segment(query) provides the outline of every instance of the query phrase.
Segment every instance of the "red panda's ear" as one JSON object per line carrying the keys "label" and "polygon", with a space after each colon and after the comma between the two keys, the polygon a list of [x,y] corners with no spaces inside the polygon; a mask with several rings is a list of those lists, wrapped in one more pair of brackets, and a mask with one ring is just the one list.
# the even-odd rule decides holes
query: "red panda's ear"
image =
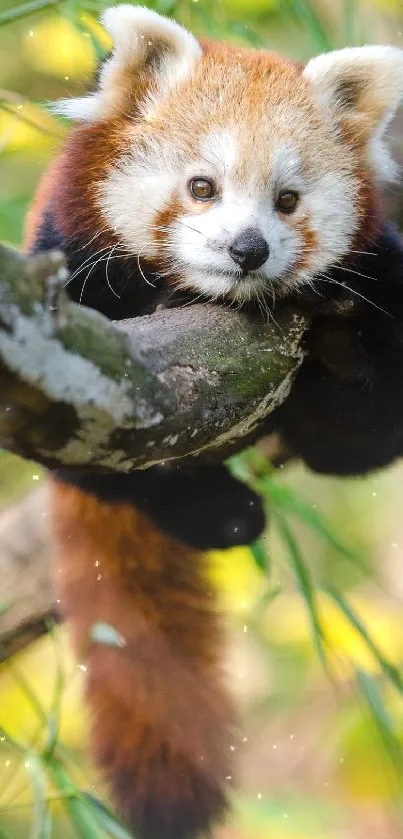
{"label": "red panda's ear", "polygon": [[324,113],[340,134],[347,127],[348,136],[368,149],[370,163],[377,175],[383,179],[393,178],[395,174],[395,167],[382,141],[382,137],[389,121],[393,116],[403,95],[403,51],[390,46],[367,46],[355,48],[348,48],[324,54],[310,60],[302,73],[314,89],[315,96]]}
{"label": "red panda's ear", "polygon": [[99,87],[97,91],[81,98],[61,101],[55,106],[58,112],[75,119],[89,121],[107,118],[121,112],[128,113],[147,98],[152,103],[164,96],[189,74],[202,55],[201,47],[192,34],[172,20],[168,19],[145,7],[124,4],[107,9],[102,16],[102,21],[113,42],[113,53],[103,64],[99,77]]}

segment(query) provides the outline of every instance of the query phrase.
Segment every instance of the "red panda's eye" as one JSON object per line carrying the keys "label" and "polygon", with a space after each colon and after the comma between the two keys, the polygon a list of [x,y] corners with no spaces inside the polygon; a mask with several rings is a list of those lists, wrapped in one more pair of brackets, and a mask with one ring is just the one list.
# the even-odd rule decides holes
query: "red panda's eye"
{"label": "red panda's eye", "polygon": [[288,214],[293,212],[296,208],[298,203],[299,197],[298,193],[294,191],[288,190],[289,191],[284,191],[279,194],[276,204],[277,208],[280,212]]}
{"label": "red panda's eye", "polygon": [[200,201],[207,201],[213,199],[216,194],[216,189],[213,181],[207,178],[197,177],[189,180],[189,189],[193,198]]}

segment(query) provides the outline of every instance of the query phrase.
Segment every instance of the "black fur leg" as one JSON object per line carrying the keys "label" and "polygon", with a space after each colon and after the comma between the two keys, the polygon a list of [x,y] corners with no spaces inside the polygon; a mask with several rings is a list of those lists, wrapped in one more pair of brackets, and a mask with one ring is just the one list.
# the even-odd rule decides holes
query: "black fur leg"
{"label": "black fur leg", "polygon": [[307,336],[308,355],[297,375],[288,399],[269,420],[293,452],[315,471],[335,475],[359,475],[385,466],[403,455],[403,241],[393,230],[386,229],[371,253],[364,256],[354,268],[360,275],[348,281],[367,301],[347,290],[343,293],[351,300],[352,308],[346,316],[329,314],[316,317]]}
{"label": "black fur leg", "polygon": [[265,525],[265,517],[261,500],[248,486],[233,478],[224,465],[200,466],[193,469],[174,466],[154,467],[147,470],[137,470],[127,475],[111,474],[95,474],[65,469],[56,473],[59,478],[109,503],[130,503],[142,511],[159,527],[168,534],[193,547],[204,550],[250,544],[260,535]]}

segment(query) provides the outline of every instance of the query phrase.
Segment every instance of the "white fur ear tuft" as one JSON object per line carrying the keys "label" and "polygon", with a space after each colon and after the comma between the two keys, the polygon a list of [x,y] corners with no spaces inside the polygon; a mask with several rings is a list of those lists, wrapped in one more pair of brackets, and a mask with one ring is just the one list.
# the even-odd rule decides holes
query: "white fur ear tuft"
{"label": "white fur ear tuft", "polygon": [[197,41],[190,32],[172,20],[164,17],[146,7],[124,4],[106,9],[101,18],[103,25],[112,38],[116,52],[130,56],[140,48],[142,52],[147,51],[143,48],[153,46],[158,47],[159,43],[180,58],[186,59],[191,62],[197,61],[201,56],[201,49]]}
{"label": "white fur ear tuft", "polygon": [[382,136],[390,120],[393,116],[403,95],[403,50],[389,46],[366,46],[355,48],[348,48],[318,56],[310,60],[306,66],[303,74],[312,87],[319,105],[337,130],[347,126],[357,140],[368,147],[370,161],[377,175],[383,179],[389,180],[394,178],[396,169],[382,141]]}
{"label": "white fur ear tuft", "polygon": [[82,121],[92,121],[96,119],[98,108],[98,99],[95,93],[82,97],[67,99],[62,99],[48,104],[48,110],[57,115],[64,116],[73,120]]}
{"label": "white fur ear tuft", "polygon": [[367,111],[368,116],[372,115],[379,120],[394,113],[403,94],[403,50],[389,46],[366,46],[355,48],[348,48],[320,55],[310,60],[304,70],[304,76],[313,86],[322,104],[340,112]]}
{"label": "white fur ear tuft", "polygon": [[202,49],[192,34],[175,22],[145,7],[124,4],[107,9],[102,16],[102,21],[113,42],[113,50],[100,69],[98,91],[83,97],[58,102],[51,108],[54,112],[81,121],[93,121],[108,118],[121,112],[130,113],[136,106],[147,100],[149,105],[155,104],[189,74],[202,55]]}
{"label": "white fur ear tuft", "polygon": [[[81,107],[75,107],[76,114],[81,111],[82,115],[75,118],[101,119],[108,118],[121,112],[132,113],[147,100],[150,107],[156,104],[192,72],[193,66],[201,59],[202,51],[200,45],[191,33],[175,22],[145,7],[124,4],[107,9],[102,16],[102,22],[113,40],[113,50],[111,55],[102,66],[99,78],[99,89],[88,104],[87,98]],[[91,104],[85,116],[86,105]],[[72,115],[74,109],[69,109]]]}

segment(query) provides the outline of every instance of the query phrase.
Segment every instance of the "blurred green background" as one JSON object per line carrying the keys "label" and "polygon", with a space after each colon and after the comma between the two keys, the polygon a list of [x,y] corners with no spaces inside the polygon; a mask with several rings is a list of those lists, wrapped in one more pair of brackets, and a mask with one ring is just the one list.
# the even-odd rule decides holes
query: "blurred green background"
{"label": "blurred green background", "polygon": [[[234,839],[393,839],[403,836],[403,713],[401,665],[403,660],[403,571],[402,467],[398,465],[366,480],[326,480],[294,466],[274,475],[259,456],[251,452],[236,460],[233,467],[264,492],[273,521],[268,535],[251,551],[242,549],[212,555],[210,574],[219,589],[230,632],[225,662],[243,719],[243,750],[239,756],[241,788],[234,801],[236,819],[217,835]],[[0,839],[19,839],[129,837],[99,801],[103,789],[83,752],[87,723],[81,697],[81,672],[67,649],[64,631],[56,629],[0,669]],[[109,43],[96,18],[105,4],[72,0],[11,4],[0,0],[0,239],[20,246],[25,215],[39,178],[69,128],[48,113],[44,103],[82,91]],[[146,4],[179,20],[196,33],[277,49],[300,59],[328,49],[371,42],[399,43],[403,36],[403,6],[401,2],[332,0],[160,0]],[[4,453],[0,458],[0,506],[5,507],[32,488],[39,469]]]}

